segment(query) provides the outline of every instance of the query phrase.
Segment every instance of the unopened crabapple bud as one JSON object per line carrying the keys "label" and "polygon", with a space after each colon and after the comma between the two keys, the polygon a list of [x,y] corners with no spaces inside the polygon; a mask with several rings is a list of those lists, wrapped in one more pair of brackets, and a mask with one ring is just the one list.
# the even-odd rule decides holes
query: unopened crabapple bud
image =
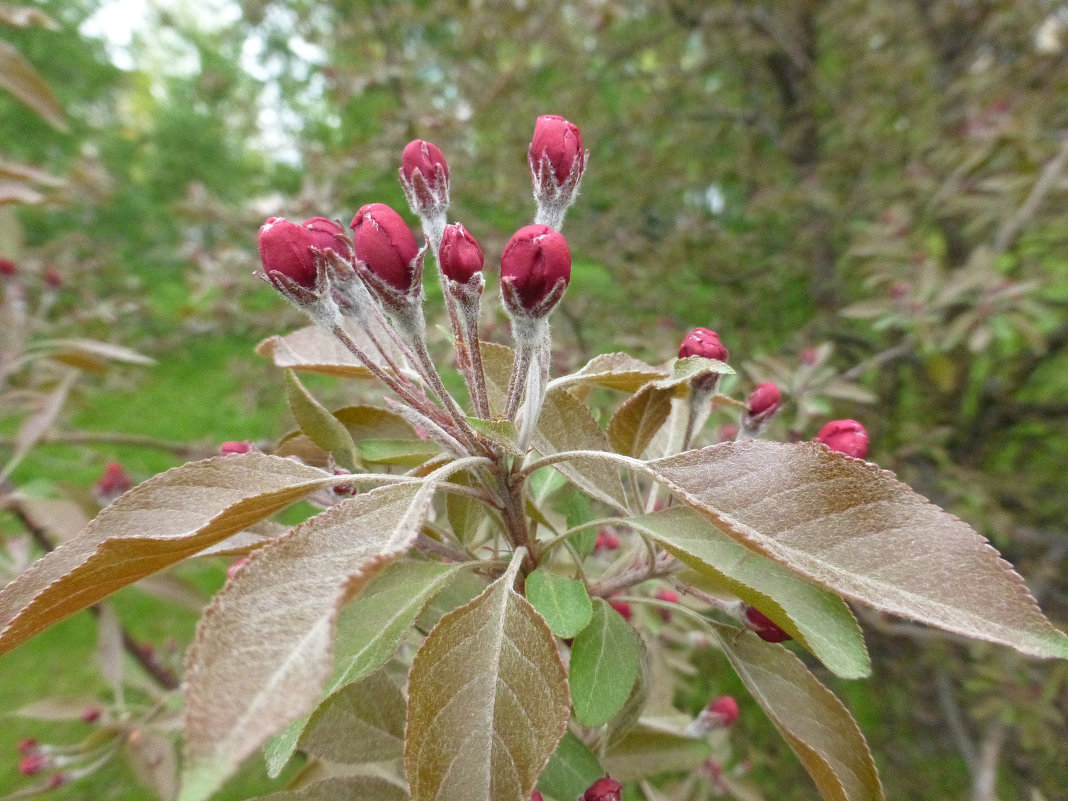
{"label": "unopened crabapple bud", "polygon": [[547,160],[558,183],[563,184],[576,166],[580,176],[585,167],[586,155],[578,127],[560,115],[542,115],[537,118],[533,135],[528,154],[528,162],[532,172],[537,177],[539,164],[543,159]]}
{"label": "unopened crabapple bud", "polygon": [[627,621],[631,620],[632,616],[632,610],[629,602],[618,600],[609,600],[609,605],[623,617]]}
{"label": "unopened crabapple bud", "polygon": [[325,244],[327,235],[281,217],[272,217],[260,227],[260,233],[256,238],[256,246],[260,251],[260,259],[268,278],[276,271],[306,289],[314,288],[318,267],[316,257],[311,249]]}
{"label": "unopened crabapple bud", "polygon": [[119,462],[111,462],[106,467],[103,475],[96,484],[94,489],[98,499],[105,503],[109,503],[130,489],[134,484]]}
{"label": "unopened crabapple bud", "polygon": [[730,696],[721,696],[711,701],[702,713],[721,726],[728,727],[735,723],[739,715],[739,708],[736,700]]}
{"label": "unopened crabapple bud", "polygon": [[557,229],[561,227],[567,210],[577,196],[580,183],[588,161],[589,152],[584,149],[579,129],[563,117],[556,115],[542,115],[537,118],[534,132],[528,152],[528,164],[532,175],[534,195],[537,205],[536,223],[545,224]]}
{"label": "unopened crabapple bud", "polygon": [[533,790],[531,797],[531,801],[544,801],[542,794],[537,790]]}
{"label": "unopened crabapple bud", "polygon": [[[658,600],[667,603],[678,604],[678,595],[673,590],[661,589],[653,596]],[[670,622],[672,615],[670,610],[662,608],[657,610],[664,622]]]}
{"label": "unopened crabapple bud", "polygon": [[619,548],[620,544],[618,536],[614,533],[606,528],[602,528],[597,533],[595,541],[595,550],[615,550]]}
{"label": "unopened crabapple bud", "polygon": [[448,279],[460,284],[468,284],[474,276],[482,272],[484,261],[483,252],[474,238],[459,222],[445,227],[438,255],[440,268]]}
{"label": "unopened crabapple bud", "polygon": [[22,758],[19,763],[18,768],[18,772],[24,776],[31,776],[35,775],[50,765],[50,760],[44,753],[32,753]]}
{"label": "unopened crabapple bud", "polygon": [[401,184],[413,213],[423,217],[444,214],[449,204],[449,170],[447,162],[441,150],[434,144],[421,140],[415,140],[406,145],[402,153],[401,166],[399,173]]}
{"label": "unopened crabapple bud", "polygon": [[603,778],[596,780],[583,794],[582,801],[621,801],[622,795],[622,785],[607,774]]}
{"label": "unopened crabapple bud", "polygon": [[422,273],[417,267],[419,248],[411,229],[399,214],[386,204],[375,203],[366,205],[359,209],[349,226],[354,232],[354,250],[357,261],[362,264],[381,282],[399,293],[411,293]]}
{"label": "unopened crabapple bud", "polygon": [[253,449],[252,443],[248,441],[228,441],[221,443],[219,449],[219,454],[224,456],[229,455],[250,453]]}
{"label": "unopened crabapple bud", "polygon": [[18,752],[24,756],[30,755],[39,752],[39,742],[34,738],[22,738],[16,745]]}
{"label": "unopened crabapple bud", "polygon": [[852,419],[830,421],[819,432],[815,440],[826,445],[832,450],[857,458],[864,458],[868,449],[869,440],[868,435],[863,425]]}
{"label": "unopened crabapple bud", "polygon": [[729,357],[729,352],[726,347],[721,344],[719,336],[716,332],[706,328],[698,327],[693,330],[683,339],[678,352],[679,358],[695,356],[726,362]]}
{"label": "unopened crabapple bud", "polygon": [[783,642],[793,638],[760,611],[753,607],[747,606],[744,613],[744,624],[759,637],[767,642],[774,643]]}
{"label": "unopened crabapple bud", "polygon": [[765,382],[758,385],[747,398],[746,409],[749,415],[755,418],[770,417],[781,407],[781,392],[774,382]]}
{"label": "unopened crabapple bud", "polygon": [[83,722],[90,724],[97,722],[101,716],[101,712],[100,707],[87,707],[82,713],[80,717]]}
{"label": "unopened crabapple bud", "polygon": [[60,289],[63,283],[63,275],[56,267],[50,266],[44,270],[43,277],[45,283],[50,289],[55,290]]}
{"label": "unopened crabapple bud", "polygon": [[502,294],[506,308],[512,316],[539,318],[546,316],[561,298],[570,280],[571,270],[571,252],[564,236],[548,226],[535,224],[523,227],[513,235],[504,249],[501,259],[501,274]]}
{"label": "unopened crabapple bud", "polygon": [[10,277],[16,275],[18,271],[18,267],[14,261],[4,258],[0,258],[0,277]]}
{"label": "unopened crabapple bud", "polygon": [[66,784],[69,779],[69,775],[62,773],[55,773],[49,777],[47,784],[47,789],[57,789]]}

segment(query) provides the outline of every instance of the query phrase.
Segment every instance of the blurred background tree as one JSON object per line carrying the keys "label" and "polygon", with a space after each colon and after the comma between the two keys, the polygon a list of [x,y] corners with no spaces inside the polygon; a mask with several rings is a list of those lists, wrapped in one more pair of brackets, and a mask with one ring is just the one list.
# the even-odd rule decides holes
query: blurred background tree
{"label": "blurred background tree", "polygon": [[[555,332],[560,360],[573,365],[600,351],[625,348],[653,361],[671,357],[683,333],[697,324],[717,329],[743,369],[743,392],[756,381],[776,380],[789,395],[778,436],[811,437],[823,418],[847,415],[863,421],[873,437],[871,457],[990,537],[1022,571],[1053,620],[1068,621],[1068,495],[1063,488],[1064,455],[1068,452],[1068,211],[1068,7],[1054,0],[750,1],[612,0],[386,2],[339,0],[242,0],[196,15],[193,4],[160,2],[130,50],[133,68],[116,69],[100,42],[78,33],[99,2],[40,2],[60,29],[10,28],[3,33],[52,85],[68,115],[69,132],[51,131],[10,97],[0,96],[0,136],[6,156],[68,177],[62,198],[19,214],[29,255],[61,265],[72,287],[92,287],[107,303],[109,330],[152,355],[195,350],[201,376],[224,367],[247,415],[275,413],[266,371],[248,353],[256,337],[296,318],[251,278],[255,229],[266,215],[348,217],[363,203],[379,200],[407,210],[395,176],[401,148],[412,137],[434,141],[446,152],[453,174],[453,215],[479,237],[491,265],[509,235],[532,217],[524,157],[536,114],[560,113],[578,124],[593,155],[582,197],[566,221],[577,269]],[[1068,770],[1068,678],[1064,666],[1024,662],[992,650],[937,638],[898,622],[868,619],[876,673],[868,686],[835,687],[852,701],[878,755],[890,798],[1057,798]],[[741,751],[779,799],[812,796],[794,763],[755,722]],[[230,408],[174,435],[227,438]],[[278,436],[265,421],[251,436]]]}

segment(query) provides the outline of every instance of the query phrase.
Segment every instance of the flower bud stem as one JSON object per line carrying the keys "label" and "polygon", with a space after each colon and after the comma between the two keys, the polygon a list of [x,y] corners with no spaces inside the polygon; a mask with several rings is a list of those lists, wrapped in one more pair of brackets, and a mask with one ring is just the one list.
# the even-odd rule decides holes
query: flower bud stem
{"label": "flower bud stem", "polygon": [[490,419],[491,415],[484,369],[482,360],[478,326],[478,307],[476,303],[473,309],[462,303],[459,305],[466,359],[466,367],[465,376],[468,380],[468,386],[477,415],[482,419]]}

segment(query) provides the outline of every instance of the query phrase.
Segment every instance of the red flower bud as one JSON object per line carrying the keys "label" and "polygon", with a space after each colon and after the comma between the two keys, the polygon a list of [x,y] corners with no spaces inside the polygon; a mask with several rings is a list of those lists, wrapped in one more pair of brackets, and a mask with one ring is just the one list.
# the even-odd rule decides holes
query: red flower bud
{"label": "red flower bud", "polygon": [[531,801],[544,801],[542,794],[537,790],[533,790],[531,797]]}
{"label": "red flower bud", "polygon": [[632,612],[630,604],[626,601],[614,600],[610,600],[609,605],[623,617],[627,621],[631,620],[632,616]]}
{"label": "red flower bud", "polygon": [[428,184],[434,184],[438,166],[441,165],[446,181],[449,177],[449,168],[442,151],[434,144],[421,140],[414,140],[405,146],[402,155],[402,175],[408,182],[413,182],[415,172],[419,171]]}
{"label": "red flower bud", "polygon": [[781,393],[775,383],[765,382],[758,385],[747,398],[747,411],[752,417],[763,416],[769,416],[775,413],[781,406]]}
{"label": "red flower bud", "polygon": [[831,450],[840,452],[856,458],[864,458],[867,452],[869,440],[866,430],[860,423],[852,419],[831,421],[820,430],[815,440],[828,446]]}
{"label": "red flower bud", "polygon": [[38,741],[34,738],[22,738],[17,745],[17,749],[19,753],[25,756],[39,752],[39,746]]}
{"label": "red flower bud", "polygon": [[684,358],[692,356],[697,356],[727,362],[729,355],[728,350],[722,345],[716,332],[706,328],[699,327],[690,332],[682,341],[678,354],[679,358]]}
{"label": "red flower bud", "polygon": [[87,707],[80,716],[82,721],[89,724],[97,722],[101,716],[101,710],[97,707]]}
{"label": "red flower bud", "polygon": [[220,444],[219,454],[224,456],[228,455],[249,453],[252,449],[252,444],[248,441],[227,441]]}
{"label": "red flower bud", "polygon": [[66,774],[60,773],[56,773],[49,777],[47,784],[48,789],[57,789],[66,784],[69,778]]}
{"label": "red flower bud", "polygon": [[17,274],[18,268],[15,262],[11,260],[3,258],[0,258],[0,277],[9,277]]}
{"label": "red flower bud", "polygon": [[114,462],[108,464],[102,477],[97,483],[95,488],[98,495],[108,498],[114,498],[129,490],[133,485],[131,480],[124,470],[121,464]]}
{"label": "red flower bud", "polygon": [[505,247],[501,260],[501,278],[505,302],[510,313],[538,317],[546,315],[559,299],[570,280],[571,270],[571,254],[564,236],[546,225],[529,225],[516,232]]}
{"label": "red flower bud", "polygon": [[598,531],[595,542],[595,550],[615,550],[619,548],[620,543],[618,537],[613,533],[607,529],[603,529]]}
{"label": "red flower bud", "polygon": [[779,626],[754,607],[747,606],[744,614],[746,626],[766,642],[777,643],[792,639],[791,635],[782,630]]}
{"label": "red flower bud", "polygon": [[585,153],[579,128],[559,115],[542,115],[537,118],[534,132],[528,155],[528,160],[533,172],[537,175],[537,168],[543,157],[547,157],[557,182],[561,184],[566,181],[576,163],[580,174],[585,167]]}
{"label": "red flower bud", "polygon": [[[658,600],[668,603],[678,603],[678,596],[674,591],[663,589],[656,593],[654,597]],[[671,621],[672,614],[670,610],[661,608],[657,610],[664,621],[667,622]]]}
{"label": "red flower bud", "polygon": [[63,275],[56,267],[52,266],[45,269],[43,276],[45,282],[48,287],[54,290],[58,290],[63,285]]}
{"label": "red flower bud", "polygon": [[460,223],[456,223],[445,227],[438,256],[440,268],[446,277],[457,283],[466,284],[478,273],[482,271],[484,260],[483,254],[477,242]]}
{"label": "red flower bud", "polygon": [[734,724],[739,715],[739,708],[735,699],[730,696],[723,696],[715,699],[709,703],[703,713],[721,726],[728,727]]}
{"label": "red flower bud", "polygon": [[355,256],[381,281],[400,292],[408,292],[412,290],[417,274],[413,264],[420,252],[412,231],[397,212],[387,205],[376,203],[363,206],[355,215],[350,226],[354,232]]}
{"label": "red flower bud", "polygon": [[607,774],[606,776],[598,780],[586,790],[581,801],[621,801],[622,793],[622,785]]}
{"label": "red flower bud", "polygon": [[21,775],[27,776],[31,776],[38,773],[49,765],[49,759],[43,754],[39,753],[35,753],[26,756],[21,759],[18,766],[18,770]]}
{"label": "red flower bud", "polygon": [[344,231],[337,223],[322,217],[311,218],[298,225],[282,218],[271,217],[260,229],[258,236],[258,247],[264,271],[269,275],[274,272],[282,274],[304,288],[313,289],[316,283],[317,269],[317,258],[310,248],[322,250],[331,249],[342,254],[346,253],[349,247]]}

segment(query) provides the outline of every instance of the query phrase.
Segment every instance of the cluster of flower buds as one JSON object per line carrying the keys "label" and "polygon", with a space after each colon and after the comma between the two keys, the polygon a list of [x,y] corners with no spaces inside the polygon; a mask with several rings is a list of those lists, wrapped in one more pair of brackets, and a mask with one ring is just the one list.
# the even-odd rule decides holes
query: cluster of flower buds
{"label": "cluster of flower buds", "polygon": [[743,439],[753,438],[759,435],[782,407],[782,397],[778,386],[772,382],[765,382],[760,384],[751,392],[747,398],[744,412],[742,416],[740,432]]}
{"label": "cluster of flower buds", "polygon": [[[402,216],[384,203],[372,203],[359,208],[350,225],[350,237],[337,222],[318,216],[298,224],[273,216],[261,227],[257,242],[265,279],[340,341],[399,397],[408,420],[454,452],[485,452],[491,446],[473,431],[464,412],[446,390],[428,353],[423,309],[423,264],[427,251],[435,257],[457,348],[457,363],[464,374],[478,418],[490,417],[477,330],[480,299],[485,286],[483,253],[477,241],[462,224],[445,224],[450,198],[450,170],[442,150],[428,141],[414,140],[402,150],[399,177],[411,210],[420,218],[427,244],[423,248]],[[558,230],[567,207],[573,202],[588,159],[578,128],[560,116],[539,116],[528,153],[537,204],[535,223],[517,230],[501,255],[501,300],[510,317],[517,346],[516,366],[503,416],[520,427],[519,447],[529,444],[546,388],[549,352],[548,316],[561,299],[572,275],[569,243]],[[342,325],[348,317],[368,336],[357,344]]]}

